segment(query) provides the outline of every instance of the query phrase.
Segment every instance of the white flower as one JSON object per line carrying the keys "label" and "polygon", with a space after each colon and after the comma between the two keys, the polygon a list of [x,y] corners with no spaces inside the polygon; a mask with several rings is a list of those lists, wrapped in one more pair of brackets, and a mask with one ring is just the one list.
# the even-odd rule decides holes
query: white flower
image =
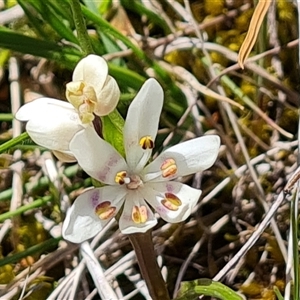
{"label": "white flower", "polygon": [[108,66],[106,62],[102,57],[94,55],[89,55],[80,61],[75,68],[73,73],[72,82],[68,83],[66,87],[66,96],[68,100],[79,112],[80,117],[83,123],[90,123],[94,118],[93,113],[99,116],[107,115],[115,109],[118,103],[120,95],[120,91],[116,82],[115,79],[108,75]]}
{"label": "white flower", "polygon": [[81,122],[78,113],[70,103],[50,98],[40,98],[22,106],[18,111],[15,116],[19,121],[28,121],[26,125],[26,129],[29,135],[35,143],[52,150],[61,159],[67,162],[76,161],[76,160],[69,150],[69,144],[71,140],[77,132],[83,130],[88,126]]}
{"label": "white flower", "polygon": [[85,135],[81,131],[75,135],[70,144],[70,149],[83,169],[92,177],[108,185],[88,190],[78,197],[68,212],[63,227],[63,237],[72,242],[79,243],[94,236],[122,209],[119,221],[120,230],[126,234],[138,232],[144,232],[156,225],[157,221],[148,204],[158,212],[162,218],[168,222],[179,222],[186,219],[197,202],[201,194],[201,190],[192,188],[179,182],[171,181],[179,176],[183,176],[207,169],[213,164],[216,159],[220,143],[219,137],[214,135],[197,138],[172,147],[166,150],[152,162],[146,165],[151,155],[158,128],[159,119],[163,103],[163,91],[155,79],[149,79],[143,86],[131,104],[128,111],[124,129],[124,143],[126,155],[126,160],[108,143],[96,135],[94,131],[87,128]]}
{"label": "white flower", "polygon": [[101,57],[94,55],[89,55],[81,60],[74,69],[73,76],[73,82],[67,83],[67,97],[71,104],[66,102],[50,98],[40,98],[22,106],[16,114],[16,118],[21,121],[27,121],[26,130],[34,142],[53,151],[56,156],[61,160],[67,162],[77,161],[69,150],[69,143],[76,133],[83,130],[92,125],[94,117],[93,113],[103,116],[113,111],[118,103],[120,92],[117,84],[113,78],[108,75],[108,67],[106,61]]}

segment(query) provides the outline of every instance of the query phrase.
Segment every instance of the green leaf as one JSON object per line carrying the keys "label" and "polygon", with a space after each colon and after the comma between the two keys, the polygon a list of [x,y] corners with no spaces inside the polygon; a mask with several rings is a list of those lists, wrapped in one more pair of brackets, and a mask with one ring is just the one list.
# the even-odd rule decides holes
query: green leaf
{"label": "green leaf", "polygon": [[42,26],[41,20],[38,18],[37,18],[35,9],[32,9],[32,6],[25,0],[18,0],[19,5],[21,6],[28,19],[33,27],[33,29],[37,35],[41,37],[45,37],[48,36],[44,27],[45,26]]}
{"label": "green leaf", "polygon": [[[18,0],[19,4],[21,5],[29,19],[32,24],[39,33],[41,33],[41,31],[45,25],[38,20],[37,16],[40,15],[45,23],[46,24],[50,25],[53,29],[60,37],[65,39],[78,45],[78,41],[71,28],[66,25],[66,21],[60,13],[60,16],[52,6],[51,1],[46,6],[43,1],[31,0]],[[43,35],[40,37],[47,39],[48,35]],[[33,11],[37,11],[34,13]]]}
{"label": "green leaf", "polygon": [[281,294],[277,286],[274,286],[273,288],[274,292],[276,295],[278,299],[279,300],[284,300],[284,298]]}
{"label": "green leaf", "polygon": [[[50,41],[46,41],[16,33],[4,27],[0,27],[0,48],[11,49],[9,50],[46,58],[62,64],[69,69],[74,69],[76,64],[82,57],[82,53],[78,50],[72,47],[66,45],[62,46],[56,44]],[[131,70],[109,63],[109,69],[110,73],[119,83],[137,90],[142,86],[146,78]]]}
{"label": "green leaf", "polygon": [[40,13],[42,14],[43,18],[60,36],[68,41],[78,44],[78,40],[71,29],[71,28],[67,27],[63,21],[60,16],[56,15],[55,11],[50,7],[52,6],[42,4]]}
{"label": "green leaf", "polygon": [[16,33],[4,27],[0,26],[0,48],[4,48],[23,53],[46,58],[61,63],[70,69],[73,69],[78,61],[82,56],[79,50],[69,46],[61,46],[49,41],[42,40]]}
{"label": "green leaf", "polygon": [[142,60],[149,60],[145,54],[143,50],[130,41],[130,39],[125,36],[115,28],[107,21],[100,16],[96,14],[91,11],[86,7],[82,5],[81,8],[82,8],[82,12],[86,19],[92,22],[97,26],[105,33],[112,36],[121,41],[130,49],[134,52],[137,57]]}
{"label": "green leaf", "polygon": [[125,153],[123,141],[123,134],[124,120],[117,110],[115,110],[107,116],[102,117],[103,133],[104,139],[109,143],[124,157]]}
{"label": "green leaf", "polygon": [[[55,11],[56,14],[61,17],[68,21],[70,25],[70,28],[73,28],[74,24],[73,16],[72,13],[71,8],[69,4],[59,0],[52,0],[48,2],[48,5],[52,7],[53,11]],[[40,0],[42,1],[44,0]]]}
{"label": "green leaf", "polygon": [[6,256],[6,257],[0,260],[0,266],[3,266],[7,264],[16,263],[21,259],[30,255],[36,254],[38,252],[44,252],[58,245],[59,241],[63,238],[60,237],[58,238],[51,238],[39,244],[32,246],[28,248],[24,251],[14,254],[10,256]]}
{"label": "green leaf", "polygon": [[222,300],[243,300],[242,296],[239,295],[234,291],[225,285],[219,282],[212,281],[211,279],[200,279],[188,282],[183,282],[179,292],[180,296],[175,299],[180,300],[187,300],[198,299],[199,295],[203,295],[208,296],[215,297]]}
{"label": "green leaf", "polygon": [[[100,36],[104,46],[107,53],[112,53],[120,51],[120,48],[115,41],[113,41],[110,37],[105,34],[101,32],[99,32]],[[115,58],[113,61],[113,63],[117,65],[121,65],[122,59],[120,58]]]}
{"label": "green leaf", "polygon": [[102,15],[108,12],[112,5],[112,0],[107,0],[109,1],[101,1],[99,5],[99,9],[98,9],[101,15]]}
{"label": "green leaf", "polygon": [[130,87],[136,90],[139,90],[143,84],[145,82],[146,78],[135,72],[124,67],[121,67],[111,63],[108,63],[109,67],[109,71],[110,75],[116,79],[119,84],[121,83],[126,86]]}
{"label": "green leaf", "polygon": [[4,66],[7,62],[10,56],[10,51],[6,49],[5,50],[1,49],[0,54],[0,68],[4,67]]}
{"label": "green leaf", "polygon": [[87,8],[91,11],[95,13],[98,13],[98,7],[99,5],[103,6],[101,5],[107,5],[105,4],[111,2],[109,1],[101,1],[99,4],[99,1],[95,0],[83,0],[83,2]]}
{"label": "green leaf", "polygon": [[167,34],[171,33],[171,31],[166,21],[158,14],[147,8],[141,3],[138,1],[125,0],[121,0],[121,5],[128,10],[132,11],[142,16],[143,15],[147,16],[148,19],[155,24],[159,26],[164,30],[165,34]]}

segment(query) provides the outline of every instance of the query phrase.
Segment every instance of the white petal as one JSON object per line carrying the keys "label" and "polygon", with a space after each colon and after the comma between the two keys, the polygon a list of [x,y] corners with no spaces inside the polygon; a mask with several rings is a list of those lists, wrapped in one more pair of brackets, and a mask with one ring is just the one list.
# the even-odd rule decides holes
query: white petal
{"label": "white petal", "polygon": [[53,150],[68,151],[69,149],[69,142],[77,132],[84,129],[84,127],[81,122],[77,113],[71,104],[58,100],[50,98],[40,98],[22,106],[16,114],[16,119],[23,121],[28,121],[26,129],[33,140],[37,144]]}
{"label": "white petal", "polygon": [[27,121],[36,116],[37,116],[45,110],[51,105],[52,107],[56,106],[64,108],[73,110],[75,111],[73,107],[70,103],[63,101],[51,98],[44,97],[32,101],[22,106],[17,112],[15,116],[15,118],[19,120],[20,121]]}
{"label": "white petal", "polygon": [[53,153],[60,161],[68,163],[75,162],[76,162],[76,158],[74,157],[70,151],[61,151],[53,150]]}
{"label": "white petal", "polygon": [[[200,190],[192,188],[179,182],[170,182],[150,183],[150,182],[145,184],[144,188],[143,188],[146,201],[157,211],[164,220],[171,223],[175,223],[180,222],[184,220],[191,214],[192,210],[196,204],[202,192]],[[171,210],[164,206],[161,202],[166,196],[165,193],[170,193],[174,195],[180,199],[181,203],[177,210]]]}
{"label": "white petal", "polygon": [[75,81],[83,81],[87,84],[92,86],[95,90],[96,94],[100,93],[101,89],[102,89],[107,77],[108,73],[108,66],[106,62],[102,57],[95,55],[91,54],[84,58],[79,61],[74,70],[72,79]]}
{"label": "white petal", "polygon": [[73,154],[84,171],[92,177],[104,183],[109,184],[116,184],[115,179],[117,173],[123,171],[127,171],[127,165],[123,157],[108,143],[99,137],[95,131],[95,130],[89,127],[87,129],[75,135],[70,144],[70,149]]}
{"label": "white petal", "polygon": [[[104,187],[91,189],[85,192],[78,197],[70,209],[68,210],[66,218],[63,224],[62,234],[64,238],[74,243],[80,243],[94,236],[103,229],[106,224],[115,216],[122,205],[126,194],[126,190],[122,188],[110,186],[106,186]],[[97,205],[108,200],[116,209],[113,215],[109,218],[105,220],[101,220],[95,212]]]}
{"label": "white petal", "polygon": [[108,76],[103,88],[100,93],[96,95],[98,101],[95,108],[94,113],[99,116],[102,116],[107,115],[113,111],[116,107],[118,103],[120,95],[120,91],[117,83],[113,77],[109,76]]}
{"label": "white petal", "polygon": [[[212,166],[215,161],[217,157],[220,144],[220,140],[219,136],[215,135],[209,135],[207,136],[201,137],[184,142],[169,148],[160,154],[153,162],[146,166],[143,172],[144,176],[142,180],[147,181],[151,180],[156,181],[160,181],[171,180],[179,176],[183,176],[196,173],[197,172],[202,171]],[[163,177],[161,169],[162,164],[169,159],[174,160],[177,167],[177,172],[172,175],[167,177]]]}
{"label": "white petal", "polygon": [[146,81],[137,95],[130,105],[128,111],[124,128],[124,139],[127,163],[132,170],[137,172],[144,167],[150,156],[152,151],[150,150],[143,150],[139,144],[140,139],[146,136],[150,136],[153,141],[155,140],[157,133],[159,122],[159,120],[163,104],[163,91],[161,86],[155,79],[151,78]]}
{"label": "white petal", "polygon": [[[144,200],[142,194],[141,196],[137,190],[135,191],[129,191],[127,194],[122,214],[119,221],[119,225],[120,229],[123,234],[142,233],[146,232],[157,224],[157,221],[153,213],[149,207]],[[135,223],[132,219],[132,210],[134,206],[142,207],[143,205],[147,211],[147,221],[143,223]]]}

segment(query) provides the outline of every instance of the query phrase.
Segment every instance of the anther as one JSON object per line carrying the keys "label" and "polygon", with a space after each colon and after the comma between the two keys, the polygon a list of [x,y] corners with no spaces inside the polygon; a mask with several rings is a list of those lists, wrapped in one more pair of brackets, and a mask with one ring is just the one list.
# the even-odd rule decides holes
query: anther
{"label": "anther", "polygon": [[117,173],[115,177],[115,182],[121,185],[125,184],[123,183],[128,183],[126,179],[129,179],[125,177],[127,176],[127,175],[126,171],[121,171]]}
{"label": "anther", "polygon": [[111,202],[107,201],[106,201],[97,205],[95,209],[96,214],[98,215],[101,220],[106,220],[112,217],[114,214],[116,210],[116,207],[112,206],[111,207]]}
{"label": "anther", "polygon": [[165,196],[165,198],[161,201],[162,205],[166,207],[168,209],[172,211],[177,211],[178,209],[182,204],[181,200],[175,195],[171,193],[166,193]]}
{"label": "anther", "polygon": [[175,160],[171,158],[167,158],[162,164],[160,168],[162,172],[162,177],[167,178],[165,177],[169,177],[175,174],[176,174],[177,170],[177,166]]}
{"label": "anther", "polygon": [[152,136],[145,136],[140,139],[139,143],[142,148],[142,149],[146,150],[147,149],[153,149],[154,147],[154,142],[152,138],[150,137]]}
{"label": "anther", "polygon": [[147,208],[144,206],[134,206],[132,210],[132,218],[133,222],[137,224],[144,223],[146,222],[148,217],[147,212]]}

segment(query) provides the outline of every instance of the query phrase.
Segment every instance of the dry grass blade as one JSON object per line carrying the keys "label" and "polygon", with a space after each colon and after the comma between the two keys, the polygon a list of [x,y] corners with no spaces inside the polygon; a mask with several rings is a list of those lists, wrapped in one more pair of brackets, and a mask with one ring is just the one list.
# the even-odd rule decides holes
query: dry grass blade
{"label": "dry grass blade", "polygon": [[196,90],[200,93],[206,96],[211,97],[219,101],[227,103],[240,109],[240,110],[244,110],[244,107],[238,103],[225,96],[219,94],[199,83],[195,76],[194,76],[189,72],[185,69],[179,66],[171,66],[166,63],[162,62],[161,63],[161,64],[164,68],[178,77],[178,79],[187,83]]}
{"label": "dry grass blade", "polygon": [[214,280],[219,281],[228,274],[228,273],[242,258],[251,248],[262,234],[267,227],[270,223],[274,215],[278,209],[285,199],[285,194],[283,191],[278,197],[277,199],[270,209],[261,223],[248,240],[243,246],[234,256],[224,267],[223,269],[219,271],[217,275],[213,278]]}
{"label": "dry grass blade", "polygon": [[238,57],[238,63],[243,70],[244,67],[244,63],[247,58],[249,55],[257,39],[260,27],[271,3],[271,1],[269,0],[259,0],[252,17],[247,34],[243,43],[240,49]]}
{"label": "dry grass blade", "polygon": [[87,266],[97,288],[99,294],[103,299],[112,300],[118,298],[109,284],[100,265],[93,252],[89,243],[85,242],[81,244],[81,252],[86,261]]}

